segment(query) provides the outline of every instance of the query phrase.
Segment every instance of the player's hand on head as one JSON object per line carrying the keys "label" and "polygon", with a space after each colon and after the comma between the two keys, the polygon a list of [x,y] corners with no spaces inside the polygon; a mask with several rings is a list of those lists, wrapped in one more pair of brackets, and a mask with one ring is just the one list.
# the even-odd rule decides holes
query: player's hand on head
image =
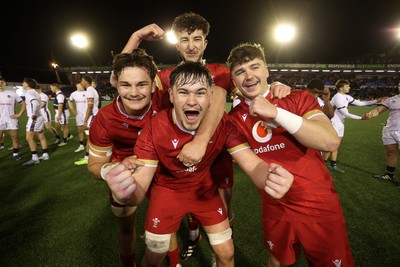
{"label": "player's hand on head", "polygon": [[292,185],[294,180],[294,176],[287,170],[278,164],[274,163],[270,163],[266,180],[265,181],[265,192],[275,199],[279,199],[283,197],[288,192]]}

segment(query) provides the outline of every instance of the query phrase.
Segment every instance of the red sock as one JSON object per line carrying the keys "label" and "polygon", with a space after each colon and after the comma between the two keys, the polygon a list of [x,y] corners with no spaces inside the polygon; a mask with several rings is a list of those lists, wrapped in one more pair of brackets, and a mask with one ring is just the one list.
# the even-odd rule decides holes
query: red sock
{"label": "red sock", "polygon": [[167,255],[169,263],[169,267],[175,267],[180,263],[179,258],[179,246],[173,251],[168,251]]}
{"label": "red sock", "polygon": [[135,265],[136,256],[134,252],[133,254],[128,256],[120,255],[120,259],[122,263],[123,266],[126,267],[134,267]]}

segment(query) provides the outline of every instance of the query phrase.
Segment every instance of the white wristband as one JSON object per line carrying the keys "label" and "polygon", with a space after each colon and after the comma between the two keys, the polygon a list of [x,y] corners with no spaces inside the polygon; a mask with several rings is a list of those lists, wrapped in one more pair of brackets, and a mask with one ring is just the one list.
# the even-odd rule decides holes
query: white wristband
{"label": "white wristband", "polygon": [[101,172],[100,172],[102,179],[106,181],[107,180],[106,176],[109,171],[114,167],[120,163],[107,163],[105,164],[101,167]]}
{"label": "white wristband", "polygon": [[277,115],[275,119],[276,122],[278,123],[287,130],[290,134],[294,134],[298,131],[302,124],[303,119],[299,116],[281,108],[277,108]]}

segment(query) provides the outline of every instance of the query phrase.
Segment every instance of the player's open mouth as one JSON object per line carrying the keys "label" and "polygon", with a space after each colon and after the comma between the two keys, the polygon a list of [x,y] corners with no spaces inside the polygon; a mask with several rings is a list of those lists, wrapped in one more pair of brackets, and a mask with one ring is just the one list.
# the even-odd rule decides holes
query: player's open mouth
{"label": "player's open mouth", "polygon": [[197,119],[199,115],[199,111],[185,111],[184,113],[186,117],[189,121],[192,121]]}

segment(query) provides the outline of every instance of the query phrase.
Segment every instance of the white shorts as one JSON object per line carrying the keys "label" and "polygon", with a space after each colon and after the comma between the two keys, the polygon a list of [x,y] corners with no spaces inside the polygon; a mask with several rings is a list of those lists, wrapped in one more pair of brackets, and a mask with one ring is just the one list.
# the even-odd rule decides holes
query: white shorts
{"label": "white shorts", "polygon": [[51,116],[50,112],[46,111],[43,112],[42,110],[42,113],[41,113],[43,117],[45,122],[51,122]]}
{"label": "white shorts", "polygon": [[26,131],[29,132],[35,132],[39,133],[43,131],[44,129],[44,120],[43,116],[40,116],[35,119],[37,120],[32,120],[32,118],[29,118],[26,127]]}
{"label": "white shorts", "polygon": [[382,140],[384,145],[398,144],[398,145],[400,149],[400,130],[389,130],[385,127],[383,127],[382,134]]}
{"label": "white shorts", "polygon": [[77,113],[76,120],[76,126],[83,126],[84,124],[85,114],[80,114],[82,113],[78,114]]}
{"label": "white shorts", "polygon": [[341,122],[334,121],[333,123],[332,121],[332,124],[337,133],[339,137],[343,137],[344,135],[344,124]]}
{"label": "white shorts", "polygon": [[3,116],[1,117],[0,118],[0,130],[17,130],[19,127],[18,119],[12,119],[11,117],[7,116]]}
{"label": "white shorts", "polygon": [[58,116],[58,109],[55,113],[55,120],[56,124],[57,122],[62,125],[67,124],[68,124],[68,119],[69,121],[70,114],[69,110],[65,110],[64,113],[63,111],[60,117],[60,121],[57,120]]}

